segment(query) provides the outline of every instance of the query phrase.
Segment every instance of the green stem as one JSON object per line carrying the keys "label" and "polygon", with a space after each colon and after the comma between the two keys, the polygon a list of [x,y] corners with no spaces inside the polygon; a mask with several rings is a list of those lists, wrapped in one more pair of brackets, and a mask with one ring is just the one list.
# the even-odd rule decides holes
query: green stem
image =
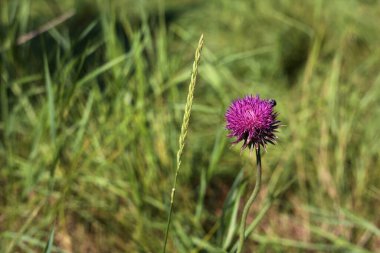
{"label": "green stem", "polygon": [[255,187],[244,208],[243,212],[242,217],[239,234],[239,241],[237,253],[241,253],[242,252],[245,239],[246,220],[249,212],[249,210],[257,196],[259,192],[261,185],[261,169],[262,171],[261,165],[260,146],[256,147],[257,170],[257,178],[256,182]]}
{"label": "green stem", "polygon": [[183,120],[181,127],[181,132],[179,138],[179,148],[177,154],[176,170],[172,189],[171,194],[170,202],[170,206],[168,218],[165,234],[164,244],[162,252],[166,253],[166,249],[167,245],[169,232],[174,205],[174,201],[176,190],[177,181],[180,169],[181,162],[181,158],[185,144],[189,123],[193,101],[194,91],[197,78],[198,69],[200,62],[201,52],[203,47],[204,39],[202,34],[199,41],[198,46],[195,53],[195,57],[193,65],[189,87]]}

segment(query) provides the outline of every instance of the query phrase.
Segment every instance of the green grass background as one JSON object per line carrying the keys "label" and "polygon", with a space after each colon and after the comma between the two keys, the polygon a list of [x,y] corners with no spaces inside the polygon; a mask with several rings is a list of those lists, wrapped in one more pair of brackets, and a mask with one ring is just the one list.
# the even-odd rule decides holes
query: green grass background
{"label": "green grass background", "polygon": [[[265,215],[247,241],[246,252],[380,252],[380,71],[380,3],[376,0],[322,1],[280,0],[138,1],[121,0],[105,1],[82,1],[2,0],[0,7],[0,252],[42,252],[54,225],[54,252],[160,252],[163,244],[180,130],[194,53],[200,34],[204,33],[205,41],[194,98],[192,114],[177,187],[174,213],[168,243],[168,252],[226,252],[237,237],[235,230],[240,216],[238,199],[245,199],[255,180],[254,156],[230,145],[224,123],[225,110],[233,99],[249,94],[259,94],[263,97],[276,99],[279,118],[285,125],[280,129],[278,145],[269,147],[263,155],[263,188],[251,211],[249,223],[259,214]],[[20,36],[32,31],[73,10],[75,15],[23,44],[17,43]]]}

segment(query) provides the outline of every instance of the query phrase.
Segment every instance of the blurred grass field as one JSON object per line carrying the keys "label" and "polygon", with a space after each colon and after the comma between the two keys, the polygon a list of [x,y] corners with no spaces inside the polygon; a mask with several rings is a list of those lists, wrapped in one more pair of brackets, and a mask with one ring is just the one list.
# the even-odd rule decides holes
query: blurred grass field
{"label": "blurred grass field", "polygon": [[[87,1],[1,0],[0,8],[0,252],[43,252],[53,225],[55,229],[53,252],[158,252],[162,250],[180,130],[194,53],[200,34],[204,34],[205,40],[189,129],[180,172],[167,252],[227,252],[238,235],[234,233],[238,220],[239,198],[245,199],[255,180],[254,156],[230,145],[225,128],[224,112],[232,100],[250,93],[276,99],[280,119],[284,125],[280,130],[278,145],[269,147],[263,155],[263,186],[259,199],[252,207],[249,222],[259,215],[265,215],[247,241],[246,252],[380,252],[380,246],[380,46],[380,4],[378,0],[316,1],[287,0],[235,1],[221,0],[199,1],[131,1],[127,0]],[[34,38],[22,36],[34,31]]]}

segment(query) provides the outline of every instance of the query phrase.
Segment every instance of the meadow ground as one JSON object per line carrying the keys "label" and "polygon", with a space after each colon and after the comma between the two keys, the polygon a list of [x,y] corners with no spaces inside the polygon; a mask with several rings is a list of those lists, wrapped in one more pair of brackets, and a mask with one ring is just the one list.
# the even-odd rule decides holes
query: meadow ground
{"label": "meadow ground", "polygon": [[134,1],[124,0],[102,1],[82,1],[2,0],[0,7],[0,252],[42,252],[54,226],[53,252],[162,252],[175,168],[179,137],[194,54],[199,37],[203,32],[205,40],[186,143],[183,153],[168,243],[167,252],[229,252],[237,239],[237,228],[243,204],[255,181],[255,157],[235,146],[231,147],[225,127],[224,114],[232,100],[250,94],[276,99],[279,117],[284,126],[280,128],[278,144],[269,146],[263,154],[263,175],[262,190],[249,215],[248,222],[261,220],[247,240],[246,252],[380,252],[380,131],[380,4],[377,0],[319,1],[284,0],[238,1],[223,0],[195,1]]}

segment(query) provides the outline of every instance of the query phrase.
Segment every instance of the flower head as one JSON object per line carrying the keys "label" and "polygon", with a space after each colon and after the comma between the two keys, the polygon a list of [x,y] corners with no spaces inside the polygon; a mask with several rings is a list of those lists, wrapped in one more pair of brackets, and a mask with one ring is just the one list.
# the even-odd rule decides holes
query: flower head
{"label": "flower head", "polygon": [[280,121],[277,120],[277,113],[273,110],[276,103],[274,99],[261,99],[258,95],[254,97],[255,96],[250,95],[232,102],[225,115],[226,123],[227,121],[226,127],[229,131],[228,137],[236,137],[236,140],[232,143],[237,143],[244,140],[242,148],[243,149],[247,147],[251,149],[254,147],[259,148],[260,145],[265,148],[266,144],[269,143],[274,144],[277,137],[275,134],[279,125]]}

